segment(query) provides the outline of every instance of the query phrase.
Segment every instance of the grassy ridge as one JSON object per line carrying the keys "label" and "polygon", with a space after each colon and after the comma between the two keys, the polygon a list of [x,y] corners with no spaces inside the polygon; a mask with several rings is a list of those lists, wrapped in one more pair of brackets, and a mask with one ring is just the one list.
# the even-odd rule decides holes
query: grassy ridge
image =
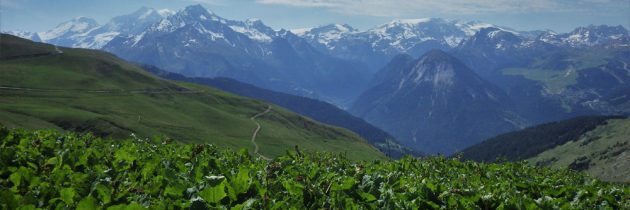
{"label": "grassy ridge", "polygon": [[527,161],[540,166],[550,166],[556,168],[568,168],[585,171],[590,174],[606,181],[614,181],[630,183],[630,176],[628,173],[630,170],[630,120],[626,119],[613,119],[608,121],[606,125],[599,126],[585,134],[575,141],[571,141],[539,154]]}
{"label": "grassy ridge", "polygon": [[533,157],[545,151],[567,142],[575,140],[587,132],[592,130],[601,125],[606,124],[607,120],[621,117],[607,116],[584,116],[562,121],[543,124],[531,127],[518,131],[511,132],[499,135],[472,146],[462,151],[462,156],[464,159],[477,161],[492,162],[500,158],[505,158],[510,161],[518,161]]}
{"label": "grassy ridge", "polygon": [[225,208],[246,209],[497,209],[630,209],[630,190],[627,186],[604,183],[580,173],[528,166],[522,163],[483,164],[436,157],[421,160],[407,157],[397,161],[353,162],[342,156],[326,154],[310,154],[298,151],[289,153],[270,162],[251,157],[246,151],[234,152],[206,144],[176,144],[164,139],[111,141],[73,133],[63,134],[53,131],[0,130],[0,209],[14,209],[18,207],[52,209],[66,208],[89,209],[163,209],[184,208],[207,209]]}
{"label": "grassy ridge", "polygon": [[[2,49],[0,68],[0,86],[24,88],[29,89],[0,89],[0,123],[12,128],[20,128],[42,129],[47,128],[83,132],[91,132],[99,136],[107,136],[117,138],[127,138],[132,132],[139,136],[165,135],[185,142],[204,143],[212,143],[221,147],[254,149],[250,139],[256,125],[248,118],[266,109],[267,103],[238,96],[200,85],[173,82],[155,77],[136,66],[123,61],[108,53],[93,50],[62,48],[63,54],[55,53],[32,57],[16,57],[12,55],[24,55],[24,51],[12,50],[20,48],[37,48],[50,49],[49,45],[32,42],[7,35],[2,35]],[[258,119],[264,125],[257,138],[262,154],[273,157],[283,154],[285,150],[298,145],[306,150],[338,152],[347,153],[352,159],[366,159],[383,158],[385,156],[355,134],[346,130],[321,124],[274,106],[270,114]]]}
{"label": "grassy ridge", "polygon": [[509,161],[516,161],[527,160],[530,164],[538,166],[550,166],[556,168],[567,168],[579,171],[584,171],[596,177],[606,181],[623,182],[630,183],[630,177],[627,172],[630,168],[630,119],[621,117],[609,116],[593,116],[589,117],[580,117],[563,121],[544,124],[500,135],[466,149],[462,153],[463,159],[487,162],[493,162],[499,159],[503,158]]}

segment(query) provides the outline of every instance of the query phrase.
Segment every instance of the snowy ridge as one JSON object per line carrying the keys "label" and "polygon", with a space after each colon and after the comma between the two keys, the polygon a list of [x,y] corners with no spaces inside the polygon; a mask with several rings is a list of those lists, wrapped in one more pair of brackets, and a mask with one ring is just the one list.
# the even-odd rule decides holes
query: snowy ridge
{"label": "snowy ridge", "polygon": [[247,36],[251,39],[255,41],[267,43],[272,41],[274,37],[277,37],[278,35],[277,31],[276,31],[270,27],[266,26],[260,19],[255,18],[251,18],[244,21],[228,21],[227,23],[230,28],[235,31],[243,34]]}
{"label": "snowy ridge", "polygon": [[143,7],[131,14],[114,17],[106,25],[99,25],[94,19],[83,17],[78,17],[66,22],[60,24],[54,28],[45,32],[37,33],[38,37],[23,35],[24,38],[28,38],[37,41],[41,36],[41,41],[61,46],[72,47],[99,49],[103,47],[117,36],[124,35],[129,35],[139,33],[143,31],[150,25],[170,15],[174,14],[173,11],[167,9],[157,10],[151,8]]}
{"label": "snowy ridge", "polygon": [[42,41],[38,34],[33,32],[21,31],[22,30],[18,30],[14,31],[6,31],[2,33],[5,33],[16,36],[26,39],[32,40],[33,41],[40,42]]}
{"label": "snowy ridge", "polygon": [[560,45],[572,47],[589,47],[598,45],[617,44],[620,46],[627,46],[630,38],[628,30],[621,26],[614,26],[600,25],[598,26],[592,25],[584,27],[579,27],[571,32],[562,34],[558,34],[552,31],[541,34],[538,38],[538,40],[555,45]]}
{"label": "snowy ridge", "polygon": [[[414,53],[419,45],[426,45],[426,48],[433,48],[439,46],[440,49],[444,49],[453,48],[457,46],[464,40],[473,35],[483,28],[490,27],[496,27],[495,25],[479,22],[465,22],[461,21],[436,18],[421,18],[419,19],[397,19],[364,31],[359,31],[347,25],[337,24],[326,25],[314,28],[295,29],[290,30],[297,35],[308,40],[312,45],[320,45],[324,48],[330,51],[337,51],[350,48],[348,45],[354,45],[358,43],[364,43],[370,46],[374,52],[379,52],[390,55],[401,53]],[[343,54],[351,54],[351,52],[340,52]]]}
{"label": "snowy ridge", "polygon": [[66,37],[70,37],[85,33],[99,26],[95,20],[89,18],[83,17],[78,17],[68,21],[60,24],[56,27],[48,31],[39,33],[38,34],[41,39],[46,42],[50,42],[52,40]]}

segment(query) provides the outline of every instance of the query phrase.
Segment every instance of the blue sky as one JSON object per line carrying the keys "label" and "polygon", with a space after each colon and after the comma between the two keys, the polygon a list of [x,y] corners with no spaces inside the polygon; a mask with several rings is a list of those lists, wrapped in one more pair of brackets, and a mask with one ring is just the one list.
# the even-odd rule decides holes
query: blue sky
{"label": "blue sky", "polygon": [[262,19],[265,23],[277,29],[282,28],[288,29],[309,27],[332,23],[346,23],[360,29],[366,29],[389,21],[393,19],[435,17],[466,20],[476,20],[509,27],[520,30],[551,29],[560,32],[566,32],[576,27],[591,24],[602,24],[630,26],[630,0],[437,0],[272,0],[0,0],[0,30],[45,31],[64,21],[80,16],[91,17],[103,24],[112,17],[133,12],[143,6],[159,9],[167,8],[175,11],[192,4],[201,4],[224,18],[241,20],[253,17]]}

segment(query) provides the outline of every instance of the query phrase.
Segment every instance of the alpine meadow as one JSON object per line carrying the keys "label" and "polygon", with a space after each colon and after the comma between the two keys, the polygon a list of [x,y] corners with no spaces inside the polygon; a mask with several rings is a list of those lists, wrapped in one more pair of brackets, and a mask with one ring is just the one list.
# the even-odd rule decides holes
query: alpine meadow
{"label": "alpine meadow", "polygon": [[630,209],[630,2],[613,0],[488,1],[426,0],[291,0],[192,0],[84,1],[4,0],[0,2],[0,192],[0,209],[79,209],[83,210],[198,209]]}

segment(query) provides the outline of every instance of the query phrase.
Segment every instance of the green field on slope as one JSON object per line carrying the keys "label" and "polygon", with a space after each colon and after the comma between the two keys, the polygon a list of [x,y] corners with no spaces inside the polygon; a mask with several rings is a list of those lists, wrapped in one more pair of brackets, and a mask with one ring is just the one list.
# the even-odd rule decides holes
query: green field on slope
{"label": "green field on slope", "polygon": [[527,79],[541,82],[551,93],[559,93],[568,87],[577,83],[578,74],[575,69],[558,70],[550,69],[543,69],[515,68],[507,68],[502,70],[503,74],[508,75],[518,75],[522,76]]}
{"label": "green field on slope", "polygon": [[539,154],[532,158],[528,159],[529,162],[540,166],[550,166],[556,168],[571,168],[577,170],[582,170],[605,181],[630,182],[630,119],[610,119],[606,125],[602,125],[588,132],[575,141],[571,141]]}
{"label": "green field on slope", "polygon": [[579,72],[584,69],[593,68],[604,65],[616,55],[618,49],[599,49],[591,51],[573,51],[565,52],[552,56],[545,56],[533,58],[533,60],[527,67],[507,68],[501,70],[502,74],[507,75],[521,76],[527,79],[537,81],[543,84],[548,91],[555,94],[560,93],[568,87],[577,84],[578,80]]}
{"label": "green field on slope", "polygon": [[[256,126],[249,118],[269,107],[266,103],[234,95],[214,89],[192,84],[171,82],[152,76],[136,66],[121,60],[108,53],[93,50],[60,48],[63,53],[57,53],[54,46],[32,42],[9,35],[1,35],[0,43],[0,123],[10,128],[51,129],[85,132],[91,132],[96,135],[117,138],[128,138],[132,133],[140,137],[163,135],[180,141],[194,143],[211,143],[221,147],[254,149],[250,139]],[[296,145],[305,150],[324,151],[345,153],[352,159],[379,159],[385,156],[355,134],[344,129],[325,125],[295,114],[273,105],[271,112],[256,119],[263,125],[257,140],[261,153],[269,157],[279,156]]]}

